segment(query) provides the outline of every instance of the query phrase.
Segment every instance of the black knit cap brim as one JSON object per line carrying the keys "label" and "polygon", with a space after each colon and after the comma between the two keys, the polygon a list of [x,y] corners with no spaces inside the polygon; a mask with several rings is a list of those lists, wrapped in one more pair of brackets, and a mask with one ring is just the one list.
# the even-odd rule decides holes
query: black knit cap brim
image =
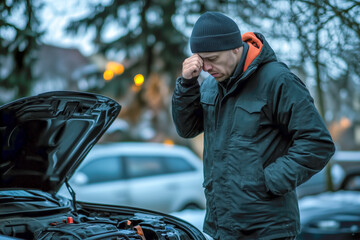
{"label": "black knit cap brim", "polygon": [[234,32],[224,35],[219,35],[200,37],[192,37],[190,40],[190,45],[192,53],[209,52],[224,51],[234,49],[242,46],[243,44],[241,37],[240,32]]}
{"label": "black knit cap brim", "polygon": [[193,53],[208,52],[213,52],[229,50],[237,48],[242,46],[243,44],[240,31],[236,23],[232,19],[221,13],[217,12],[206,12],[200,16],[194,26],[190,39],[190,48]]}

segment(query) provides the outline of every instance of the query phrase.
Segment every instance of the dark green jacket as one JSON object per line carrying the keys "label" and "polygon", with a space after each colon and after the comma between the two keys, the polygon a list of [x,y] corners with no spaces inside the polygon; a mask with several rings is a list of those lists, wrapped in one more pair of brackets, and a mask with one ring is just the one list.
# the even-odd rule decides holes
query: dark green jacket
{"label": "dark green jacket", "polygon": [[324,167],[334,153],[334,145],[330,135],[322,119],[314,105],[313,100],[303,82],[289,70],[286,65],[277,61],[274,52],[261,34],[248,33],[245,39],[250,46],[244,73],[233,77],[234,82],[225,94],[219,94],[220,86],[215,79],[210,76],[199,86],[197,79],[185,80],[180,77],[177,82],[172,101],[172,114],[179,136],[190,138],[204,132],[204,185],[207,204],[204,231],[215,238],[226,239],[270,239],[297,235],[300,227],[298,204],[295,189]]}

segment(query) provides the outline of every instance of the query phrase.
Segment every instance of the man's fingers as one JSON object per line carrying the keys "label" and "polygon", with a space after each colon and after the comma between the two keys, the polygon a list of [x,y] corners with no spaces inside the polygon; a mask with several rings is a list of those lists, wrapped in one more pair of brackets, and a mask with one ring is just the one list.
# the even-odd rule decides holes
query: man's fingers
{"label": "man's fingers", "polygon": [[191,78],[196,76],[200,74],[202,68],[200,64],[201,63],[195,62],[197,63],[185,64],[183,67],[183,74],[187,75],[185,76],[190,76]]}
{"label": "man's fingers", "polygon": [[193,67],[200,69],[202,68],[202,64],[199,62],[191,62],[189,63],[184,63],[183,67],[186,69],[191,68],[195,68]]}
{"label": "man's fingers", "polygon": [[195,65],[192,66],[188,68],[188,72],[195,73],[200,73],[201,70],[199,69],[202,69],[197,66],[193,66]]}
{"label": "man's fingers", "polygon": [[192,63],[196,62],[200,64],[201,66],[203,65],[203,61],[201,57],[200,56],[196,54],[197,55],[194,55],[188,58],[187,60]]}
{"label": "man's fingers", "polygon": [[184,67],[189,66],[195,66],[201,69],[203,65],[203,62],[201,58],[196,58],[190,59],[191,58],[187,59],[186,59],[183,64]]}
{"label": "man's fingers", "polygon": [[199,75],[203,66],[203,61],[199,55],[196,54],[184,60],[183,65],[182,74],[184,78],[191,78],[195,77]]}

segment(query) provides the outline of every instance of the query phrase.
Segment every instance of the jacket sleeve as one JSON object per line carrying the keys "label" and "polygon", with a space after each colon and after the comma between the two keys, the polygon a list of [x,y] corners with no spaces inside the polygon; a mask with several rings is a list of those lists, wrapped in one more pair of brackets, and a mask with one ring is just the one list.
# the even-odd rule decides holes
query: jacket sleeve
{"label": "jacket sleeve", "polygon": [[275,84],[273,90],[275,93],[273,97],[273,118],[278,126],[290,139],[288,151],[285,155],[279,157],[264,169],[266,186],[273,194],[280,195],[293,190],[323,168],[328,162],[334,153],[335,147],[331,137],[324,123],[313,102],[313,100],[304,84],[293,73],[286,73],[281,76]]}
{"label": "jacket sleeve", "polygon": [[202,108],[200,102],[200,86],[196,78],[190,79],[185,79],[185,80],[181,77],[179,77],[176,82],[176,86],[172,98],[172,117],[178,133],[181,137],[188,138],[195,137],[203,131],[203,113]]}

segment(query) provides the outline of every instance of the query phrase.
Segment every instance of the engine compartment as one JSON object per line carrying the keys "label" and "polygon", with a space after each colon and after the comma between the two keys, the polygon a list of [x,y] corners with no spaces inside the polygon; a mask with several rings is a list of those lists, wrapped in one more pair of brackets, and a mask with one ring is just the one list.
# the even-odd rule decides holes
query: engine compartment
{"label": "engine compartment", "polygon": [[133,208],[80,202],[76,203],[66,198],[36,191],[9,191],[5,194],[0,194],[0,231],[0,235],[12,237],[19,239],[33,239],[37,240],[56,239],[62,240],[79,239],[83,239],[94,240],[98,239],[137,240],[147,240],[151,239],[158,240],[168,240],[193,239],[197,238],[197,230],[187,223],[172,216],[148,210]]}
{"label": "engine compartment", "polygon": [[103,217],[98,213],[89,215],[96,215],[91,217],[83,214],[68,213],[50,216],[26,217],[2,219],[0,222],[0,234],[22,239],[94,239],[129,239],[133,240],[137,239],[141,240],[150,239],[190,239],[183,231],[174,225],[165,223],[162,217],[136,213],[132,216],[128,216],[116,215],[108,217]]}

